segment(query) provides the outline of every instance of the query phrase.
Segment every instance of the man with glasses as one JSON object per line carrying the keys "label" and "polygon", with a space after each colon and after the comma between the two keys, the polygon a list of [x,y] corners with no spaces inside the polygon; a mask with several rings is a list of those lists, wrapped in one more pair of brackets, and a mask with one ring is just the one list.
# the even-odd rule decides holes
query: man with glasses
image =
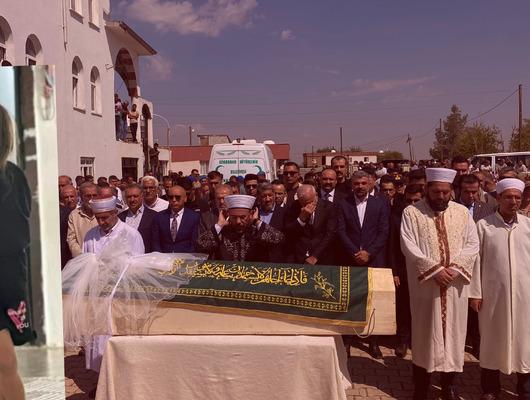
{"label": "man with glasses", "polygon": [[194,252],[198,236],[199,222],[200,218],[199,214],[189,209],[184,207],[187,198],[185,189],[179,186],[173,186],[168,190],[169,207],[156,215],[153,222],[153,251],[165,253],[177,253]]}
{"label": "man with glasses", "polygon": [[300,184],[299,166],[295,162],[289,161],[284,164],[283,173],[283,180],[285,188],[287,192],[287,197],[286,204],[289,208],[296,199],[296,192]]}
{"label": "man with glasses", "polygon": [[89,182],[85,182],[80,187],[81,206],[71,212],[68,218],[68,222],[67,241],[72,257],[76,257],[82,253],[83,243],[86,234],[89,230],[98,225],[89,203],[90,201],[98,196],[97,186],[93,183]]}
{"label": "man with glasses", "polygon": [[151,176],[146,176],[142,178],[141,182],[144,194],[144,205],[148,208],[153,210],[159,212],[163,211],[167,209],[169,204],[168,201],[162,199],[158,196],[159,184],[157,179]]}
{"label": "man with glasses", "polygon": [[244,178],[244,183],[245,193],[254,197],[257,197],[258,193],[258,176],[254,174],[246,174]]}

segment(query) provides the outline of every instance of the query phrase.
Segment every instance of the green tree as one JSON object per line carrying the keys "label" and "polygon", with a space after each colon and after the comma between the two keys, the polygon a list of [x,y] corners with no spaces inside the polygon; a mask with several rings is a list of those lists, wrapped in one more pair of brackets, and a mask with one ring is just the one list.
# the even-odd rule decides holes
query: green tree
{"label": "green tree", "polygon": [[468,116],[466,113],[464,116],[456,104],[451,107],[451,113],[446,117],[441,131],[439,127],[435,133],[435,141],[432,148],[429,151],[432,157],[438,159],[449,159],[458,153],[457,148],[456,147],[459,139],[464,135],[466,127]]}
{"label": "green tree", "polygon": [[378,154],[377,158],[378,162],[386,160],[400,160],[404,159],[404,158],[402,153],[398,151],[385,151],[383,152]]}
{"label": "green tree", "polygon": [[525,119],[522,127],[522,131],[520,136],[518,128],[513,127],[509,147],[510,151],[530,151],[530,119]]}
{"label": "green tree", "polygon": [[464,132],[457,139],[454,148],[455,154],[461,155],[467,158],[477,154],[492,153],[498,152],[502,150],[503,143],[500,129],[494,125],[492,126],[488,126],[482,123],[475,123],[470,127],[466,127]]}

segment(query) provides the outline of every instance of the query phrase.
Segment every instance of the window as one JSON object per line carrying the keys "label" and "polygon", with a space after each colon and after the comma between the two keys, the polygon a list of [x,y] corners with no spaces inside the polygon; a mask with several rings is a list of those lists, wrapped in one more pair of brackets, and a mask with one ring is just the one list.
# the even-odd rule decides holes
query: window
{"label": "window", "polygon": [[70,0],[70,9],[76,13],[80,15],[82,15],[81,2],[80,0]]}
{"label": "window", "polygon": [[88,0],[88,4],[89,22],[97,26],[99,25],[99,12],[98,1],[96,0]]}
{"label": "window", "polygon": [[1,26],[0,27],[0,60],[2,60],[6,58],[7,48],[6,42],[6,38]]}
{"label": "window", "polygon": [[95,67],[93,67],[90,74],[90,83],[91,105],[91,112],[101,114],[101,94],[100,96],[101,89],[100,78],[98,69]]}
{"label": "window", "polygon": [[77,57],[75,57],[72,63],[72,103],[74,108],[81,109],[83,108],[82,93],[83,95],[82,86],[82,76],[83,68],[80,59]]}
{"label": "window", "polygon": [[26,60],[26,65],[35,65],[39,62],[42,55],[42,48],[38,39],[35,35],[30,35],[27,39],[25,48]]}
{"label": "window", "polygon": [[95,158],[93,157],[80,157],[80,175],[84,176],[89,175],[95,176],[94,175],[94,162]]}

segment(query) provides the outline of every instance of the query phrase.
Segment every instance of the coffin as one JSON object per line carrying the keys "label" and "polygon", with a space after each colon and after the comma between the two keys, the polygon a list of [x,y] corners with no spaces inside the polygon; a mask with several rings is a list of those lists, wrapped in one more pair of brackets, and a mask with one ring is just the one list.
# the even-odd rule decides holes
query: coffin
{"label": "coffin", "polygon": [[[395,291],[391,269],[380,268],[361,268],[244,263],[229,263],[210,261],[202,263],[195,270],[189,284],[173,290],[168,288],[168,293],[175,294],[174,298],[161,302],[150,313],[149,319],[130,326],[130,315],[134,315],[134,307],[140,302],[133,300],[123,301],[118,294],[113,298],[110,325],[112,335],[199,335],[203,334],[236,335],[356,335],[394,335],[396,331],[395,304]],[[64,295],[65,312],[69,311],[68,295]]]}
{"label": "coffin", "polygon": [[220,334],[224,335],[239,334],[274,335],[322,335],[355,334],[394,335],[396,331],[395,302],[395,287],[393,281],[392,271],[388,269],[373,268],[371,272],[371,303],[367,312],[369,316],[367,323],[357,327],[347,326],[325,322],[315,319],[310,322],[291,318],[285,315],[244,310],[238,310],[199,305],[179,303],[165,301],[160,303],[156,309],[151,320],[142,327],[139,332],[130,332],[124,324],[120,324],[120,316],[127,308],[116,299],[113,314],[112,334],[117,335],[142,334],[147,335],[186,334],[194,335],[201,334]]}

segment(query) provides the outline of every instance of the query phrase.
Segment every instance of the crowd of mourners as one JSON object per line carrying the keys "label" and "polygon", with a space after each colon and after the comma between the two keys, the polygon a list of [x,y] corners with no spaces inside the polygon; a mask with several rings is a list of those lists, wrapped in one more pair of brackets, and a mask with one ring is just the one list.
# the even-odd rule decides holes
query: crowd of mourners
{"label": "crowd of mourners", "polygon": [[[412,348],[414,399],[427,399],[432,372],[440,372],[443,399],[458,399],[455,377],[463,368],[465,343],[482,367],[481,381],[484,399],[497,399],[501,391],[499,373],[517,373],[519,397],[530,400],[530,327],[524,319],[525,308],[530,302],[530,249],[530,181],[524,164],[511,165],[501,159],[494,169],[487,163],[473,165],[465,158],[456,156],[450,161],[413,163],[407,173],[396,163],[349,165],[347,158],[339,155],[331,159],[331,165],[302,175],[296,162],[285,162],[275,180],[267,180],[264,174],[226,177],[214,170],[201,177],[196,169],[188,176],[176,173],[158,179],[148,174],[136,182],[132,177],[100,177],[94,182],[93,176],[59,177],[62,266],[84,252],[97,252],[114,236],[126,234],[135,235],[138,252],[188,253],[201,252],[216,260],[382,267],[392,268],[396,293],[397,339],[394,353],[402,359]],[[375,358],[382,358],[377,336],[369,338],[369,354]]]}

